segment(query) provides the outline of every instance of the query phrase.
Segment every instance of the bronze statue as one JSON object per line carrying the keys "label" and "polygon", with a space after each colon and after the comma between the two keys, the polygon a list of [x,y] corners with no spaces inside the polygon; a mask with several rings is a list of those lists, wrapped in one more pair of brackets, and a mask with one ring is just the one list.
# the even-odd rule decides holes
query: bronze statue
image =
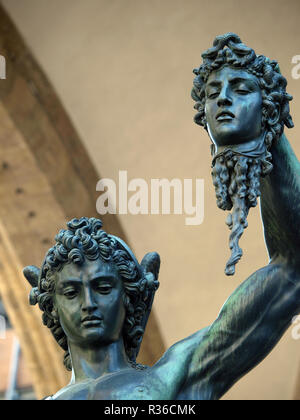
{"label": "bronze statue", "polygon": [[[292,127],[288,104],[291,98],[285,91],[286,81],[280,74],[277,64],[261,56],[257,56],[232,33],[216,38],[213,49],[204,52],[204,65],[198,69],[193,94],[198,112],[196,121],[207,128],[213,141],[213,174],[219,206],[224,209],[234,208],[232,218],[229,222],[235,236],[231,238],[235,247],[244,227],[249,207],[254,206],[260,190],[262,215],[270,263],[257,271],[241,284],[226,302],[216,320],[208,327],[173,345],[153,367],[137,365],[136,360],[155,292],[158,286],[159,256],[155,253],[146,254],[140,265],[131,251],[123,241],[104,232],[101,221],[87,218],[69,221],[67,230],[63,230],[56,236],[56,243],[48,252],[41,269],[32,266],[25,269],[24,274],[33,287],[30,297],[31,304],[38,303],[43,313],[43,321],[51,330],[59,345],[66,351],[65,366],[73,371],[71,383],[48,399],[164,399],[168,400],[203,399],[218,399],[240,378],[260,362],[271,351],[300,310],[300,241],[299,237],[300,213],[300,165],[283,133],[283,124]],[[227,267],[231,275],[239,253],[233,248],[233,258]]]}
{"label": "bronze statue", "polygon": [[261,55],[257,57],[253,50],[243,44],[238,36],[232,33],[216,37],[213,47],[202,53],[204,61],[200,68],[193,70],[196,75],[192,92],[192,97],[196,102],[195,107],[198,111],[194,119],[196,123],[202,126],[207,130],[212,141],[212,175],[216,193],[218,207],[224,210],[233,210],[229,214],[226,222],[231,230],[230,241],[231,256],[226,266],[225,272],[228,276],[234,274],[236,264],[242,256],[242,251],[238,243],[243,231],[247,226],[247,217],[250,207],[255,207],[257,203],[257,198],[260,194],[260,177],[269,174],[272,169],[272,156],[270,152],[272,145],[278,141],[283,132],[284,125],[292,129],[293,123],[289,111],[289,102],[292,98],[286,91],[287,80],[280,74],[278,63]]}

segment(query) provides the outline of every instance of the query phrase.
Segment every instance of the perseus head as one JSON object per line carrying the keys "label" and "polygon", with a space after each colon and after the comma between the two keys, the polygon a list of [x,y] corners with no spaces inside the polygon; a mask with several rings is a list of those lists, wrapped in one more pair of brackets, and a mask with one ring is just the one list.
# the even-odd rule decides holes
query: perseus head
{"label": "perseus head", "polygon": [[31,266],[24,268],[24,275],[33,287],[30,294],[30,301],[32,305],[38,304],[43,313],[42,318],[44,323],[51,331],[58,344],[65,350],[64,364],[68,370],[72,370],[72,362],[69,350],[72,342],[87,349],[105,346],[122,339],[129,362],[135,367],[140,367],[135,363],[151,308],[155,292],[159,285],[157,278],[159,270],[160,261],[158,253],[147,253],[139,265],[131,250],[120,238],[107,234],[102,228],[102,223],[100,219],[83,217],[79,219],[74,219],[67,223],[67,229],[61,230],[56,237],[56,243],[47,253],[41,268]]}
{"label": "perseus head", "polygon": [[287,81],[281,74],[277,62],[262,55],[256,55],[253,49],[246,46],[236,34],[228,33],[215,38],[213,46],[202,54],[203,64],[198,68],[194,70],[195,77],[192,92],[192,97],[196,102],[194,108],[198,111],[194,118],[195,122],[206,129],[212,142],[211,148],[212,156],[212,177],[215,188],[218,207],[224,210],[233,210],[229,214],[226,222],[231,230],[230,241],[231,256],[226,265],[225,274],[232,275],[235,271],[235,265],[243,255],[238,243],[243,231],[247,226],[247,218],[250,207],[255,207],[257,203],[257,198],[260,194],[260,176],[266,176],[272,169],[272,161],[271,149],[273,144],[280,139],[285,126],[292,128],[293,124],[289,109],[289,102],[293,99],[286,91]]}

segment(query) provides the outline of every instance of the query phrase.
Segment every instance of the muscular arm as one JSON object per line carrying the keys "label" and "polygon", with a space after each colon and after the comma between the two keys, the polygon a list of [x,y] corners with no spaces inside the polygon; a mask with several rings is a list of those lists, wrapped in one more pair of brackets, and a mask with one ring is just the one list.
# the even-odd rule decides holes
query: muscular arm
{"label": "muscular arm", "polygon": [[262,191],[261,204],[261,209],[267,247],[271,261],[275,261],[278,258],[284,258],[289,264],[299,268],[300,262],[300,255],[299,257],[300,246],[300,164],[284,134],[277,145],[271,149],[274,167],[269,176],[262,180],[261,191]]}
{"label": "muscular arm", "polygon": [[189,366],[188,378],[183,390],[183,396],[190,398],[216,399],[221,397],[236,381],[260,362],[274,347],[290,324],[293,317],[300,312],[300,171],[300,165],[284,135],[272,151],[274,168],[272,172],[262,183],[262,191],[261,206],[266,242],[270,258],[269,265],[257,271],[238,287],[224,305],[217,319],[206,332],[195,352]]}

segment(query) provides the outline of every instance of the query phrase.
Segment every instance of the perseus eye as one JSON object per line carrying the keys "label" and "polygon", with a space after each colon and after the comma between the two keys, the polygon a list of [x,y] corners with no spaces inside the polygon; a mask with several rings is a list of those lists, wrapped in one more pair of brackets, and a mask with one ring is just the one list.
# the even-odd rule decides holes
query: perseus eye
{"label": "perseus eye", "polygon": [[63,294],[66,298],[71,299],[75,298],[78,294],[77,290],[72,288],[73,289],[65,289],[63,293]]}
{"label": "perseus eye", "polygon": [[110,293],[112,289],[112,285],[108,284],[101,284],[96,287],[96,291],[101,294],[108,294]]}

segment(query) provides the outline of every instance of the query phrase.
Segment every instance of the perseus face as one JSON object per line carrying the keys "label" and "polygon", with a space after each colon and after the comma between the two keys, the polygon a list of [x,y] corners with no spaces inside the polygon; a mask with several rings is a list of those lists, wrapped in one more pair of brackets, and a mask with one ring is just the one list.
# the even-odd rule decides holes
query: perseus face
{"label": "perseus face", "polygon": [[123,294],[124,292],[122,280],[114,264],[108,263],[98,259],[94,261],[86,260],[83,265],[79,265],[72,263],[65,265],[61,272],[57,274],[55,297],[55,305],[58,312],[60,323],[67,337],[69,342],[84,346],[98,346],[110,344],[120,339],[122,332],[126,313],[123,301]]}
{"label": "perseus face", "polygon": [[245,70],[233,68],[226,66],[216,71],[213,71],[210,75],[207,82],[205,92],[206,96],[205,111],[207,123],[212,140],[219,146],[232,145],[244,143],[258,138],[262,133],[262,97],[261,90],[256,77]]}

